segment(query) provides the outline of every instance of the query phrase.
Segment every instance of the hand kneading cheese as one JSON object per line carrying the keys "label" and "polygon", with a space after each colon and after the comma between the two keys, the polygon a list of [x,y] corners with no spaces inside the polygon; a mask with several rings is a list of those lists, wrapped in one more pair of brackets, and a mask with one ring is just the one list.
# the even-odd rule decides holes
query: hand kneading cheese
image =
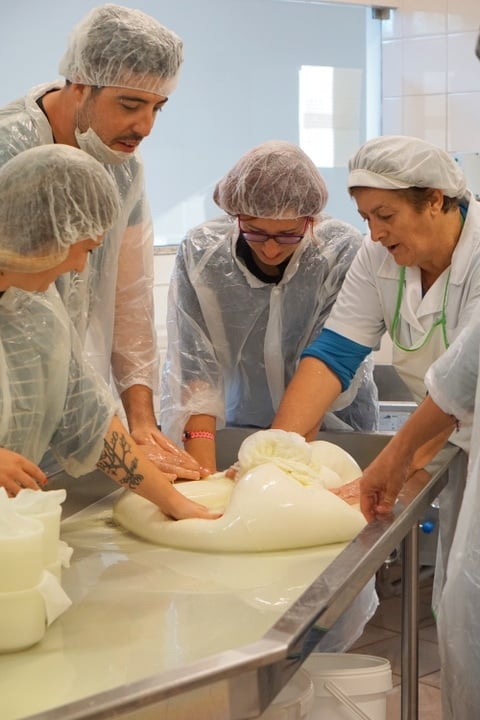
{"label": "hand kneading cheese", "polygon": [[298,434],[279,430],[266,430],[252,434],[242,444],[239,451],[239,471],[236,481],[229,480],[222,472],[204,480],[179,483],[175,486],[184,495],[201,503],[213,510],[224,510],[222,517],[215,520],[193,519],[175,521],[168,518],[153,504],[136,494],[126,491],[114,505],[114,518],[124,527],[142,538],[157,544],[191,550],[227,552],[246,552],[287,550],[349,541],[365,526],[365,520],[358,507],[349,505],[327,489],[337,487],[361,475],[361,469],[352,457],[336,445],[323,441],[308,443]]}

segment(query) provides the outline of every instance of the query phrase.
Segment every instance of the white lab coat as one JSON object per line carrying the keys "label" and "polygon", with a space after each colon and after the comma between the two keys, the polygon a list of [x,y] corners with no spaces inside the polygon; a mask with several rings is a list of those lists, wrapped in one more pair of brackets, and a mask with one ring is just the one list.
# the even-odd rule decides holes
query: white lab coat
{"label": "white lab coat", "polygon": [[[111,378],[110,368],[119,394],[136,383],[155,389],[158,383],[158,358],[153,309],[153,231],[149,210],[145,199],[143,166],[138,153],[134,158],[119,165],[104,165],[115,179],[121,198],[121,214],[114,226],[106,235],[103,245],[91,255],[88,268],[81,274],[75,273],[62,276],[57,285],[77,331],[84,342],[89,359],[108,383]],[[26,96],[0,109],[0,166],[25,149],[54,142],[51,126],[36,101],[50,90],[59,89],[63,83],[55,82],[33,88]]]}
{"label": "white lab coat", "polygon": [[[325,327],[330,329],[358,343],[377,349],[385,332],[391,333],[396,306],[400,268],[382,244],[374,241],[367,237],[351,266]],[[450,344],[473,317],[480,295],[480,206],[469,192],[469,205],[461,235],[452,258],[446,307],[447,337]],[[402,345],[409,347],[418,344],[440,316],[447,271],[442,274],[422,299],[420,271],[417,267],[406,268],[406,285],[401,306],[398,330],[398,338]],[[424,347],[413,353],[409,353],[410,373],[405,372],[405,366],[398,366],[399,370],[418,403],[425,397],[425,389],[419,392],[419,385],[424,386],[424,377],[428,368],[446,349],[443,343],[438,343],[438,329]],[[469,432],[465,431],[452,437],[452,441],[468,451]],[[393,366],[403,354],[394,352]]]}
{"label": "white lab coat", "polygon": [[[225,424],[264,428],[271,424],[284,391],[295,371],[301,352],[320,331],[328,315],[348,269],[361,243],[361,234],[350,225],[323,215],[315,225],[315,240],[305,237],[292,255],[281,281],[277,284],[264,282],[253,275],[236,255],[236,245],[239,233],[236,221],[227,215],[193,228],[179,247],[169,290],[167,326],[168,332],[168,348],[162,376],[161,427],[174,441],[179,442],[187,419],[193,414],[208,414],[217,418],[217,428]],[[375,430],[378,419],[377,395],[370,364],[362,367],[351,389],[343,394],[333,409],[351,406],[352,423],[356,421],[356,429]]]}
{"label": "white lab coat", "polygon": [[467,481],[448,562],[446,583],[441,597],[438,618],[438,634],[442,665],[442,707],[444,720],[477,720],[480,716],[480,686],[478,680],[480,665],[480,483],[480,447],[478,441],[480,433],[480,380],[479,371],[480,349],[480,322],[477,317],[460,335],[447,352],[431,367],[426,377],[426,384],[432,398],[445,413],[454,415],[462,422],[470,422],[473,414],[472,446],[469,461]]}
{"label": "white lab coat", "polygon": [[7,290],[0,298],[0,446],[19,453],[38,464],[49,446],[56,458],[69,474],[77,476],[93,471],[104,447],[104,437],[116,410],[110,391],[102,379],[84,358],[80,342],[56,288],[52,286],[44,293],[30,293],[14,288]]}

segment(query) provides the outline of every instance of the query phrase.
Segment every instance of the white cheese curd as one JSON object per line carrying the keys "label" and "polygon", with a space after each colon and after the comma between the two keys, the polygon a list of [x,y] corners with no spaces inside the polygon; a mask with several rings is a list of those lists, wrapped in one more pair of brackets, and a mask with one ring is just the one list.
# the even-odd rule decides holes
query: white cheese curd
{"label": "white cheese curd", "polygon": [[217,520],[190,519],[174,521],[166,517],[155,505],[136,494],[126,491],[115,504],[114,516],[118,523],[135,534],[151,542],[184,549],[217,552],[251,552],[285,550],[346,542],[352,539],[365,526],[365,520],[358,507],[350,505],[328,490],[360,476],[361,469],[351,456],[336,445],[323,441],[308,443],[299,435],[279,430],[266,430],[252,434],[242,444],[239,450],[239,469],[236,481],[229,480],[222,472],[204,480],[178,483],[176,488],[186,496],[203,504],[213,510],[223,510],[223,515]]}

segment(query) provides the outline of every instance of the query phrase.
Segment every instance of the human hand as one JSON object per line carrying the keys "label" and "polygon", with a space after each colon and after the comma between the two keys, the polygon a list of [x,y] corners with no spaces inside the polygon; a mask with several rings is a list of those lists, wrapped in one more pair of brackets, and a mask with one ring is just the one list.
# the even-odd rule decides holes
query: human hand
{"label": "human hand", "polygon": [[240,466],[238,462],[236,462],[228,468],[225,472],[225,476],[231,480],[236,481],[238,477],[239,469],[240,471]]}
{"label": "human hand", "polygon": [[210,474],[208,470],[200,467],[199,463],[190,455],[185,450],[181,449],[154,426],[141,429],[137,428],[130,434],[142,451],[148,458],[152,462],[161,470],[166,473],[175,475],[176,478],[188,480],[197,480],[205,477]]}
{"label": "human hand", "polygon": [[47,477],[38,466],[19,454],[0,447],[0,487],[4,487],[7,493],[11,497],[16,496],[21,489],[26,488],[38,490],[47,482]]}
{"label": "human hand", "polygon": [[175,489],[175,493],[168,496],[168,498],[163,500],[160,508],[163,513],[175,520],[194,518],[207,519],[212,520],[220,518],[222,513],[216,512],[212,512],[206,507],[186,497]]}
{"label": "human hand", "polygon": [[360,508],[366,519],[369,522],[379,517],[383,517],[391,513],[397,497],[408,476],[408,467],[400,464],[389,469],[374,461],[364,472],[360,479]]}
{"label": "human hand", "polygon": [[330,491],[346,502],[351,505],[358,505],[360,502],[360,480],[361,479],[357,478],[353,480],[338,487],[333,488],[329,488]]}

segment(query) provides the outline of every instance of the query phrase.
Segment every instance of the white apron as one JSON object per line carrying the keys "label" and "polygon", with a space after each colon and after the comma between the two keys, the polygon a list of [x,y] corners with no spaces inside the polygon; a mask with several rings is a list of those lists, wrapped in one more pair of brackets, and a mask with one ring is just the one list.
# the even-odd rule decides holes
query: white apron
{"label": "white apron", "polygon": [[[422,402],[426,394],[424,379],[426,372],[432,363],[447,350],[442,325],[432,326],[444,312],[446,301],[446,285],[449,275],[448,269],[440,276],[424,297],[422,297],[421,274],[419,267],[405,268],[405,285],[401,299],[401,305],[397,312],[397,331],[392,331],[393,349],[392,360],[395,368],[410,390],[417,404]],[[407,350],[400,348],[399,344],[406,348],[419,348]]]}
{"label": "white apron", "polygon": [[[398,333],[394,336],[392,359],[395,368],[412,393],[415,401],[420,404],[426,396],[424,377],[430,365],[444,353],[447,348],[444,330],[441,323],[432,328],[435,321],[445,313],[449,268],[441,275],[422,299],[420,268],[406,268],[406,286],[404,290],[399,315]],[[449,553],[456,527],[457,518],[463,495],[464,483],[459,480],[466,477],[466,468],[467,458],[463,453],[454,463],[448,473],[453,475],[439,497],[439,514],[440,522],[435,571],[432,605],[435,615],[437,610],[441,593],[445,580],[445,574]],[[468,451],[471,428],[465,426],[449,438],[453,443]],[[403,347],[418,347],[418,350],[405,350],[397,346],[394,339],[399,339]],[[429,333],[428,340],[422,344]]]}

